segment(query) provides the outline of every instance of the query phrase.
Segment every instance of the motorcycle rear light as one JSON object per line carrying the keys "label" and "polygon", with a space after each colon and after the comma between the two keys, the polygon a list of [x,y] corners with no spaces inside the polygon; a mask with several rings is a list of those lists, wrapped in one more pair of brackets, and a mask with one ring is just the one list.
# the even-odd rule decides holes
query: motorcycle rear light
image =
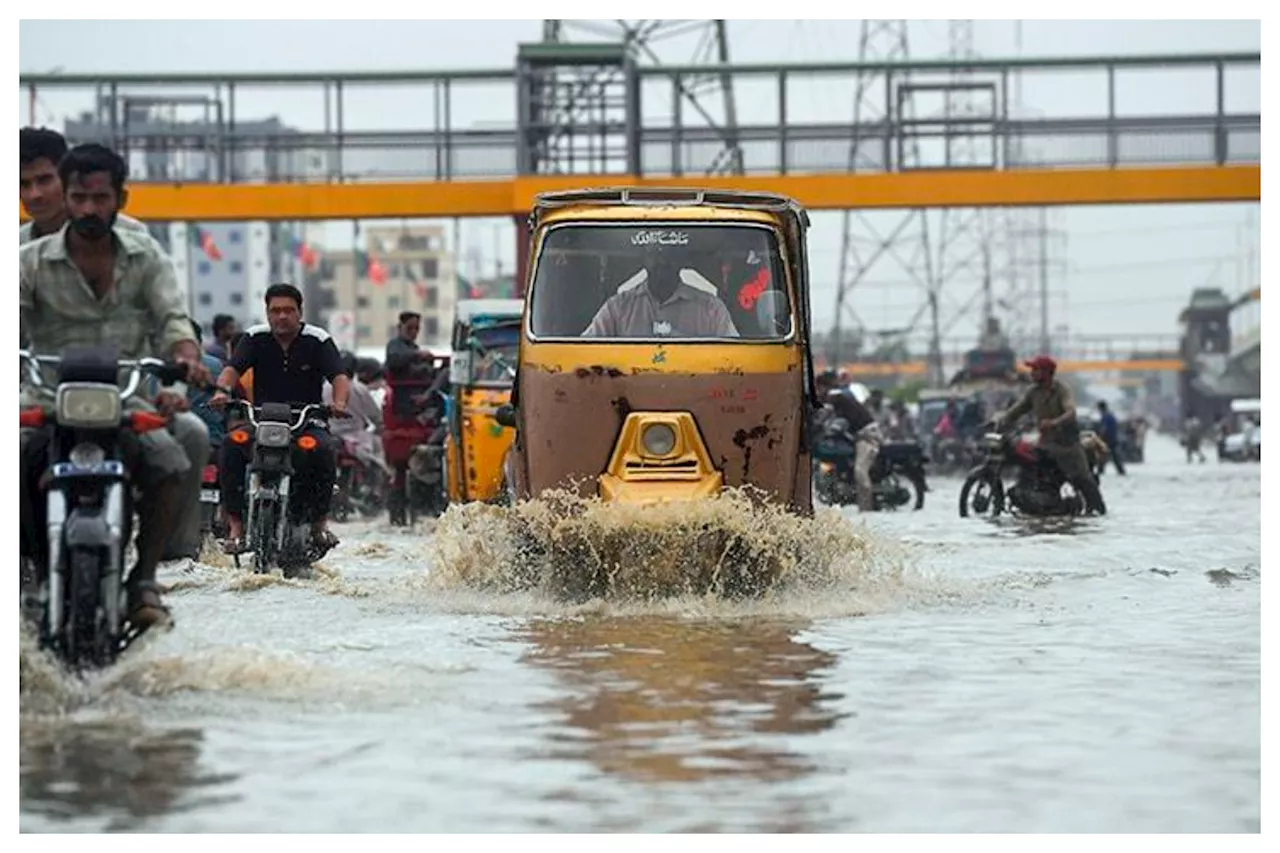
{"label": "motorcycle rear light", "polygon": [[149,412],[135,412],[129,416],[129,425],[131,430],[138,433],[143,433],[165,428],[168,424],[168,417],[162,414]]}
{"label": "motorcycle rear light", "polygon": [[43,409],[39,407],[35,407],[20,410],[20,428],[39,428],[43,426],[45,422],[45,414]]}
{"label": "motorcycle rear light", "polygon": [[206,484],[212,484],[217,482],[218,469],[216,465],[209,464],[205,466],[202,473],[202,482]]}
{"label": "motorcycle rear light", "polygon": [[297,446],[301,449],[308,452],[313,450],[319,445],[317,440],[314,436],[304,435],[297,440]]}
{"label": "motorcycle rear light", "polygon": [[250,439],[250,435],[248,431],[243,429],[238,429],[231,431],[228,437],[234,444],[244,445],[248,443]]}

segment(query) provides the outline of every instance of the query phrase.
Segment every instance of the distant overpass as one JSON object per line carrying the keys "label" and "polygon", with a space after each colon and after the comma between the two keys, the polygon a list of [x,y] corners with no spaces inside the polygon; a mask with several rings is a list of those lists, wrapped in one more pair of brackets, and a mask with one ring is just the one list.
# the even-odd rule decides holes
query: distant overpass
{"label": "distant overpass", "polygon": [[[522,216],[540,191],[596,185],[711,186],[782,192],[814,210],[885,208],[1227,202],[1260,201],[1260,113],[1228,108],[1242,72],[1260,75],[1259,53],[921,62],[861,66],[851,63],[637,67],[620,45],[525,45],[515,68],[494,71],[20,75],[19,86],[33,101],[37,93],[80,94],[87,119],[66,126],[71,142],[101,141],[149,166],[133,179],[128,212],[149,221],[215,221]],[[1107,83],[1091,114],[1029,117],[1010,114],[1010,79],[1067,72],[1092,72]],[[860,71],[884,75],[887,119],[857,125],[798,113],[791,101],[807,82],[838,82],[852,94]],[[1152,85],[1185,86],[1188,75],[1199,73],[1216,94],[1212,110],[1155,116],[1121,110],[1116,99],[1116,77],[1141,74]],[[681,109],[687,84],[712,72],[752,92],[753,109],[773,111],[773,118],[725,127]],[[287,86],[289,98],[324,103],[324,128],[293,129],[247,117],[237,104]],[[955,89],[955,70],[965,70],[988,109],[980,116],[915,118],[901,114],[903,96],[945,97]],[[575,73],[583,80],[602,80],[599,104],[587,101],[570,118],[545,106],[545,89]],[[506,101],[505,128],[458,123],[457,112]],[[351,114],[384,114],[377,98],[389,99],[401,129],[353,126]],[[976,161],[956,162],[950,151],[961,140],[986,152]],[[721,154],[731,147],[743,164],[743,174],[725,176]],[[159,108],[202,118],[184,122],[147,118]],[[653,90],[674,94],[666,108],[640,99]],[[855,139],[863,166],[851,174],[848,155]],[[907,162],[908,147],[921,150],[919,161]]]}

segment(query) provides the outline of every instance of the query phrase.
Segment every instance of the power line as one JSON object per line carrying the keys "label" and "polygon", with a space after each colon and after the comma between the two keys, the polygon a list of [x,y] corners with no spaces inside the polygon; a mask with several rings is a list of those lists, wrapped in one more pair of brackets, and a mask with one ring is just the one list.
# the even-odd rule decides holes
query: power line
{"label": "power line", "polygon": [[1219,229],[1238,229],[1242,223],[1231,221],[1218,220],[1212,222],[1194,223],[1165,226],[1150,226],[1122,229],[1111,229],[1085,232],[1069,231],[1071,239],[1101,239],[1143,234],[1181,233],[1191,231],[1199,231]]}

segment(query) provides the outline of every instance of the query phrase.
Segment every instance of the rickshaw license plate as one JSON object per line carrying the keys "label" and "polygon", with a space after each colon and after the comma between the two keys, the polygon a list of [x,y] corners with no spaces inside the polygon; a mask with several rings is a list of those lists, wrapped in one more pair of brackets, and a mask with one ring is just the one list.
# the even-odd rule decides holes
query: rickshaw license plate
{"label": "rickshaw license plate", "polygon": [[212,489],[201,489],[200,500],[203,503],[211,503],[216,504],[220,502],[220,494],[218,490]]}

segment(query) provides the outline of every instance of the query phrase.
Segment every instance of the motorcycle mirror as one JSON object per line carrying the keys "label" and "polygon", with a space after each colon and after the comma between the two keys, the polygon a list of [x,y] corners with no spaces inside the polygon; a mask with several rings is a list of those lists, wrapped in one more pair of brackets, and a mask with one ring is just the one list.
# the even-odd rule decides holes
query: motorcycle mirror
{"label": "motorcycle mirror", "polygon": [[512,428],[517,427],[516,418],[516,411],[514,405],[507,403],[498,407],[495,412],[495,420],[502,426]]}

